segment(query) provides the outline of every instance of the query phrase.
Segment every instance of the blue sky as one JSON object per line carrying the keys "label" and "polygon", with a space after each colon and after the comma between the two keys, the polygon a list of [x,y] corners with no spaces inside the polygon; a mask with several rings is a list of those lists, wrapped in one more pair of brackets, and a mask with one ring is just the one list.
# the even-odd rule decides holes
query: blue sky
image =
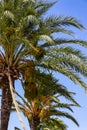
{"label": "blue sky", "polygon": [[[78,94],[75,97],[75,98],[79,103],[81,106],[81,108],[75,108],[73,109],[74,111],[73,115],[78,121],[80,125],[80,127],[77,127],[73,122],[69,120],[64,118],[64,120],[68,126],[68,130],[87,130],[87,94],[85,94],[85,92],[80,86],[76,85],[69,80],[69,79],[64,77],[61,75],[55,74],[56,77],[60,78],[60,82],[67,86],[68,86],[69,90],[74,91]],[[87,0],[59,0],[59,2],[51,9],[49,13],[51,14],[62,15],[69,16],[73,16],[77,18],[79,20],[80,20],[83,25],[87,28]],[[17,115],[12,113],[11,115],[10,122],[8,130],[14,130],[14,126],[16,126],[20,128],[22,130],[21,126],[18,119]],[[87,30],[82,31],[76,30],[75,29],[76,35],[76,37],[79,39],[87,40]],[[79,48],[82,49],[83,52],[86,56],[87,54],[86,52],[87,50],[83,48]],[[25,126],[27,126],[26,129],[29,130],[26,118],[25,121]],[[21,87],[19,82],[18,84],[17,82],[17,88]],[[87,84],[87,79],[84,79]],[[20,88],[20,90],[22,94],[22,90]],[[18,90],[19,92],[19,89]]]}

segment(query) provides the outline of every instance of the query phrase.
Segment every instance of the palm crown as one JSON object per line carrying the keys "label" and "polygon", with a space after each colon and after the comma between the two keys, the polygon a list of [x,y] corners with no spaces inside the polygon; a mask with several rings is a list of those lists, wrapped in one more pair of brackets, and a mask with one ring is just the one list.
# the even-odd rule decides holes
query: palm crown
{"label": "palm crown", "polygon": [[[29,81],[29,79],[27,83],[26,80],[23,84],[25,93],[25,96],[26,100],[21,97],[16,91],[16,93],[22,100],[22,102],[18,102],[20,108],[24,114],[28,119],[30,126],[31,130],[32,128],[34,129],[38,128],[38,129],[42,128],[43,130],[48,129],[53,129],[58,130],[56,129],[61,129],[65,130],[66,129],[66,125],[59,119],[59,117],[64,116],[67,118],[71,119],[77,125],[78,125],[77,121],[69,114],[68,113],[64,111],[59,111],[61,110],[57,108],[65,108],[73,112],[71,108],[73,106],[79,106],[79,105],[74,99],[72,96],[73,93],[69,92],[63,85],[59,84],[57,80],[53,78],[51,74],[39,73],[37,71],[37,76],[36,87],[34,83],[33,82],[31,86]],[[62,96],[71,101],[73,103],[69,104],[65,103],[61,103],[60,97]],[[38,74],[40,75],[39,77]]]}

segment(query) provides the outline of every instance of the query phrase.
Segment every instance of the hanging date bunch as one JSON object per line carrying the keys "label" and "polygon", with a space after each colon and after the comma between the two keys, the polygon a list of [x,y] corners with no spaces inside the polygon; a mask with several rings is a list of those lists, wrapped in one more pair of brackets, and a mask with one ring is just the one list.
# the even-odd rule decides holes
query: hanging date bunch
{"label": "hanging date bunch", "polygon": [[31,61],[28,61],[27,69],[23,71],[23,78],[24,80],[22,84],[23,84],[25,92],[25,98],[26,96],[29,100],[33,100],[37,95],[37,89],[35,79],[36,81],[36,72],[34,63],[31,59]]}

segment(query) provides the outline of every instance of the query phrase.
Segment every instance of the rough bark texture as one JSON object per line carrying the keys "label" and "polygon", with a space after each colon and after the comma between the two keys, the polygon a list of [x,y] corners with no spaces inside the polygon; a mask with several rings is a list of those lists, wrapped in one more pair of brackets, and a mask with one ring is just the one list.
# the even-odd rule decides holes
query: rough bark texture
{"label": "rough bark texture", "polygon": [[7,130],[8,129],[8,125],[10,114],[12,103],[12,98],[9,86],[9,83],[7,78],[3,78],[2,81],[3,85],[2,83],[2,94],[1,107],[1,130]]}
{"label": "rough bark texture", "polygon": [[40,124],[40,120],[37,115],[34,115],[30,122],[30,130],[37,130],[37,126]]}

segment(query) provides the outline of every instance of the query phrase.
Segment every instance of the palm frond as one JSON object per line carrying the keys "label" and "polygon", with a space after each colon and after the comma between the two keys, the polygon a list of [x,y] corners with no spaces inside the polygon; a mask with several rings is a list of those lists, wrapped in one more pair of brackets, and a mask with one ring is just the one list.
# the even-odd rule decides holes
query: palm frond
{"label": "palm frond", "polygon": [[37,12],[38,17],[39,17],[46,13],[49,9],[50,8],[56,3],[56,1],[54,2],[46,3],[48,2],[40,1],[42,2],[37,2],[35,6],[35,8]]}
{"label": "palm frond", "polygon": [[87,42],[82,40],[75,40],[77,39],[73,40],[61,39],[55,39],[54,42],[54,44],[51,44],[47,43],[47,42],[42,45],[44,47],[48,47],[58,45],[69,45],[67,44],[72,45],[72,44],[75,45],[79,45],[85,47],[87,47]]}
{"label": "palm frond", "polygon": [[56,116],[61,117],[59,116],[65,117],[70,119],[78,126],[79,126],[78,122],[74,119],[76,118],[74,118],[69,114],[65,112],[63,112],[56,110],[54,110],[50,112],[54,113],[52,115],[52,116]]}
{"label": "palm frond", "polygon": [[71,26],[75,27],[79,29],[84,29],[83,25],[81,25],[81,23],[76,19],[72,17],[67,17],[61,16],[55,17],[51,16],[53,17],[46,18],[46,25],[49,27],[55,27],[59,26],[57,27],[64,26]]}
{"label": "palm frond", "polygon": [[27,130],[26,129],[24,125],[24,123],[20,114],[20,108],[19,108],[16,100],[15,99],[14,92],[13,91],[13,87],[11,77],[8,73],[8,77],[10,89],[12,96],[12,97],[15,107],[16,110],[20,121],[22,126],[23,130]]}

